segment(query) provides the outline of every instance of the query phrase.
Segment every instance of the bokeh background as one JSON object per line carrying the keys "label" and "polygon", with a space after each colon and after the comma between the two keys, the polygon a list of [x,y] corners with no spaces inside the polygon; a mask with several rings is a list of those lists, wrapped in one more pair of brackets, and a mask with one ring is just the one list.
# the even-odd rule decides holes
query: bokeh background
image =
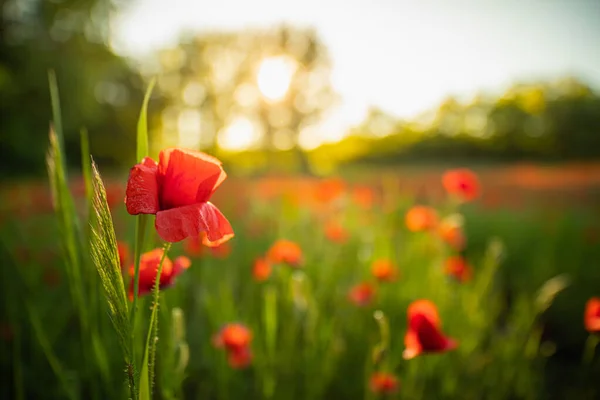
{"label": "bokeh background", "polygon": [[[379,257],[389,257],[403,270],[438,262],[449,252],[431,253],[423,237],[411,238],[404,226],[404,215],[412,204],[436,206],[441,214],[462,213],[468,245],[459,252],[478,268],[502,242],[502,257],[498,256],[500,319],[512,312],[538,327],[542,363],[525,358],[519,347],[501,352],[469,353],[398,372],[407,398],[598,398],[600,391],[592,376],[599,373],[597,359],[582,362],[588,336],[583,324],[585,302],[600,291],[600,3],[589,0],[559,1],[362,1],[306,1],[66,0],[0,0],[0,213],[3,249],[3,300],[0,338],[3,346],[2,377],[7,397],[63,398],[64,392],[103,397],[117,393],[88,384],[96,371],[77,377],[77,351],[60,340],[72,331],[73,308],[62,269],[46,171],[49,125],[52,115],[47,71],[56,73],[60,93],[66,154],[74,197],[82,198],[80,130],[88,129],[91,152],[106,182],[119,239],[132,243],[133,225],[122,204],[127,173],[135,161],[137,122],[145,90],[153,77],[157,80],[147,108],[151,156],[171,145],[201,150],[220,158],[229,177],[215,198],[237,230],[230,250],[222,254],[192,253],[183,245],[174,250],[192,257],[195,264],[169,299],[188,313],[188,337],[200,356],[190,358],[187,383],[172,388],[163,375],[161,398],[241,398],[249,389],[265,395],[261,377],[273,375],[257,349],[257,372],[240,376],[229,371],[210,344],[210,334],[228,320],[244,321],[260,334],[260,291],[250,272],[254,261],[277,239],[286,238],[300,243],[306,258],[306,276],[321,288],[312,294],[322,315],[344,314],[338,326],[316,327],[318,347],[301,342],[317,353],[297,361],[292,345],[283,341],[279,365],[299,364],[284,370],[273,398],[363,398],[365,369],[377,329],[371,311],[380,307],[391,316],[394,352],[401,355],[406,303],[420,295],[434,297],[442,289],[423,275],[408,290],[387,288],[386,299],[349,321],[345,296],[334,297],[368,274],[368,265]],[[356,205],[334,213],[353,239],[345,244],[314,239],[329,218],[308,216],[315,206],[305,197],[331,180],[342,183],[349,202],[353,188],[369,188],[371,224],[361,225]],[[458,167],[470,168],[480,177],[481,191],[477,200],[455,209],[440,183],[443,171]],[[541,314],[533,311],[542,284],[562,273],[570,283]],[[456,333],[470,329],[497,332],[496,322],[480,325],[459,322],[476,311],[466,305],[461,315],[452,315],[453,302],[438,299]],[[353,332],[330,363],[321,363],[317,355],[337,332]],[[195,298],[193,287],[222,280],[229,283]],[[320,279],[318,264],[329,264],[347,271]],[[525,383],[500,371],[515,365],[522,367]],[[480,380],[465,364],[489,368],[489,380]],[[326,372],[308,379],[305,373],[317,364]],[[58,384],[55,375],[60,362],[68,377]],[[484,290],[474,289],[471,301],[482,301]],[[60,318],[49,306],[48,298],[61,306]],[[118,373],[101,378],[120,386]],[[283,311],[280,320],[295,319],[293,311]],[[19,307],[25,294],[32,299],[26,309]],[[301,374],[307,381],[296,389],[293,383]],[[438,374],[454,367],[458,375]]]}

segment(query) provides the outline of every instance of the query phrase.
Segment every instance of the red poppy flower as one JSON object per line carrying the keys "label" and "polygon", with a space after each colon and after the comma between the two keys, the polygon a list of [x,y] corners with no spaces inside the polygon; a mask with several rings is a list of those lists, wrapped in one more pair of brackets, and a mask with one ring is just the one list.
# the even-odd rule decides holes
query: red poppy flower
{"label": "red poppy flower", "polygon": [[125,269],[129,262],[129,253],[130,255],[128,243],[119,241],[117,243],[118,249],[118,253],[121,269]]}
{"label": "red poppy flower", "polygon": [[245,347],[238,350],[228,351],[228,363],[231,368],[238,369],[242,369],[247,367],[251,364],[252,358],[252,353],[248,347]]}
{"label": "red poppy flower", "polygon": [[284,263],[289,265],[293,267],[299,267],[302,262],[302,251],[298,244],[294,242],[287,240],[282,240],[277,241],[272,245],[267,254],[267,258],[270,262],[275,263]]}
{"label": "red poppy flower", "polygon": [[449,351],[457,347],[457,341],[444,335],[441,330],[441,322],[435,304],[428,300],[417,300],[409,305],[407,314],[408,316],[408,330],[405,336],[405,344],[406,348],[403,353],[404,359],[410,359],[424,353],[433,353]]}
{"label": "red poppy flower", "polygon": [[399,384],[398,379],[393,375],[389,373],[383,372],[375,372],[370,379],[369,385],[372,392],[376,394],[391,394],[397,391]]}
{"label": "red poppy flower", "polygon": [[360,187],[355,187],[352,193],[352,198],[355,203],[364,209],[368,209],[372,208],[374,201],[375,196],[373,189],[367,186],[358,186]]}
{"label": "red poppy flower", "polygon": [[464,249],[466,244],[466,238],[465,238],[461,224],[457,221],[451,218],[445,218],[440,224],[438,228],[438,233],[441,239],[454,249],[460,251]]}
{"label": "red poppy flower", "polygon": [[332,242],[337,243],[343,244],[348,240],[349,236],[348,231],[340,224],[334,220],[330,220],[325,227],[325,237]]}
{"label": "red poppy flower", "polygon": [[[151,292],[155,283],[157,272],[164,249],[156,249],[141,255],[139,275],[139,286],[138,295],[140,296]],[[191,261],[186,256],[181,256],[176,259],[174,263],[166,256],[164,260],[160,278],[160,288],[163,289],[173,284],[177,276],[191,265]],[[134,274],[135,269],[133,265],[130,268],[130,274],[132,278],[130,281],[129,294],[130,299],[133,299],[134,285]]]}
{"label": "red poppy flower", "polygon": [[449,275],[455,278],[461,282],[465,282],[471,280],[472,276],[472,269],[465,259],[460,256],[452,256],[447,258],[444,265],[444,272]]}
{"label": "red poppy flower", "polygon": [[584,318],[584,324],[587,331],[591,333],[600,333],[600,297],[594,297],[587,300]]}
{"label": "red poppy flower", "polygon": [[197,236],[202,232],[206,232],[203,243],[210,247],[218,246],[234,236],[233,229],[225,217],[209,200],[213,193],[225,179],[226,175],[217,159],[200,152],[175,148],[160,151],[158,164],[149,157],[145,158],[131,169],[127,185],[125,203],[129,214],[156,214],[155,227],[160,237],[168,242],[177,242],[191,236]]}
{"label": "red poppy flower", "polygon": [[421,231],[428,230],[435,228],[438,222],[438,218],[437,213],[433,208],[421,205],[417,205],[409,209],[405,217],[406,226],[410,231],[415,232]]}
{"label": "red poppy flower", "polygon": [[232,323],[224,326],[219,332],[215,338],[214,343],[216,347],[223,347],[229,351],[239,350],[248,346],[252,339],[252,333],[245,325],[238,323]]}
{"label": "red poppy flower", "polygon": [[397,276],[397,270],[393,263],[389,260],[385,259],[381,259],[373,262],[371,267],[371,271],[373,275],[377,280],[381,281],[385,281],[389,282],[395,280]]}
{"label": "red poppy flower", "polygon": [[218,348],[224,348],[227,352],[229,365],[233,368],[243,368],[249,365],[252,359],[252,356],[250,350],[250,345],[252,338],[252,333],[247,327],[242,324],[236,323],[230,323],[232,324],[225,325],[213,339],[213,344]]}
{"label": "red poppy flower", "polygon": [[442,184],[448,193],[455,196],[464,201],[470,201],[478,197],[480,193],[480,184],[477,175],[469,169],[461,168],[463,169],[456,169],[445,172],[442,178]]}
{"label": "red poppy flower", "polygon": [[255,280],[258,281],[263,281],[268,279],[271,273],[272,268],[270,263],[264,258],[259,258],[255,260],[252,273]]}
{"label": "red poppy flower", "polygon": [[358,284],[351,288],[348,294],[349,300],[358,306],[366,306],[371,302],[374,297],[375,293],[375,287],[368,282],[364,282]]}
{"label": "red poppy flower", "polygon": [[337,199],[344,193],[345,187],[345,182],[338,178],[333,178],[329,179],[326,179],[319,182],[318,183],[315,188],[315,197],[317,202],[324,203],[329,203]]}

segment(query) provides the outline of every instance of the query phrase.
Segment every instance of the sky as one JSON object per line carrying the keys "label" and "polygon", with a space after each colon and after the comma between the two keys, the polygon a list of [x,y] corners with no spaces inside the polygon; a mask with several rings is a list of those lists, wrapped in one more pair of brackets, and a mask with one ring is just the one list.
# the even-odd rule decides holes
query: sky
{"label": "sky", "polygon": [[516,81],[551,79],[569,75],[580,77],[600,88],[600,1],[594,0],[362,0],[310,0],[294,1],[272,0],[135,0],[128,3],[112,21],[112,45],[119,54],[136,58],[159,48],[175,44],[181,30],[232,30],[267,27],[283,23],[314,27],[329,50],[332,61],[332,81],[334,88],[341,96],[341,103],[323,124],[323,141],[339,140],[348,127],[361,121],[371,105],[402,118],[410,118],[437,105],[444,97],[451,95],[468,97],[481,90],[499,91]]}

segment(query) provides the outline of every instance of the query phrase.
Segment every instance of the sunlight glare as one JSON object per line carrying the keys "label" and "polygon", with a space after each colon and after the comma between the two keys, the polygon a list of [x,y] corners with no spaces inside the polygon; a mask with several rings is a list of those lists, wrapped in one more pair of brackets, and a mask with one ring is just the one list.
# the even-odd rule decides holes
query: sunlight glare
{"label": "sunlight glare", "polygon": [[227,150],[239,151],[246,150],[256,144],[256,143],[259,138],[259,133],[254,124],[248,118],[242,117],[238,117],[222,130],[219,132],[218,141],[219,146]]}
{"label": "sunlight glare", "polygon": [[277,57],[270,57],[263,60],[259,68],[257,76],[257,81],[258,87],[261,93],[267,100],[275,102],[283,99],[287,93],[293,76],[296,69],[296,62],[289,57],[285,56],[279,56]]}

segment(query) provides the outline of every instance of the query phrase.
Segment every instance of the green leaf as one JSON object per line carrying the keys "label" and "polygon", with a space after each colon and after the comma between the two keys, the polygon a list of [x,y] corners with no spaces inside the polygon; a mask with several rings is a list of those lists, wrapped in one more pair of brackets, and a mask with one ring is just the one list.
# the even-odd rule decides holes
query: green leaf
{"label": "green leaf", "polygon": [[152,91],[156,81],[154,77],[150,82],[145,95],[142,108],[140,114],[137,127],[137,148],[136,155],[137,159],[136,162],[140,162],[144,157],[148,156],[149,151],[148,138],[147,110],[150,97]]}
{"label": "green leaf", "polygon": [[116,237],[103,183],[95,164],[92,164],[94,194],[93,205],[96,220],[96,224],[92,229],[90,243],[92,259],[98,272],[105,294],[108,305],[109,315],[118,336],[127,363],[131,358],[132,350],[129,346],[129,341],[132,329],[128,317],[128,307],[118,254]]}

